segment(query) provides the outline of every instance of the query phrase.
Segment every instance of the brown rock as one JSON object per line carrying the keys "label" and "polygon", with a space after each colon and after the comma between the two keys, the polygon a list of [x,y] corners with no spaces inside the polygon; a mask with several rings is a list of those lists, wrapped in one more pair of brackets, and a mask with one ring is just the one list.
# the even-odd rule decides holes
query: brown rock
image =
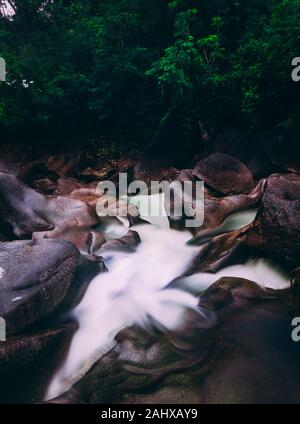
{"label": "brown rock", "polygon": [[29,334],[11,338],[6,341],[0,343],[0,403],[34,403],[43,401],[45,392],[55,370],[58,366],[65,355],[76,326],[72,324],[61,328],[45,330],[34,334]]}
{"label": "brown rock", "polygon": [[101,248],[98,252],[97,254],[103,254],[104,252],[113,251],[128,251],[135,250],[135,249],[141,241],[139,236],[137,232],[132,230],[129,230],[127,234],[121,238],[117,239],[110,240],[103,244]]}
{"label": "brown rock", "polygon": [[262,205],[259,211],[257,218],[249,231],[247,235],[246,242],[249,246],[254,247],[283,258],[298,259],[300,254],[300,176],[293,174],[274,174],[268,178],[265,192],[262,199]]}
{"label": "brown rock", "polygon": [[199,162],[194,169],[193,174],[201,180],[202,180],[210,187],[219,193],[224,195],[228,195],[244,193],[249,193],[254,187],[254,182],[252,174],[248,168],[240,161],[228,155],[220,153],[214,153]]}
{"label": "brown rock", "polygon": [[93,255],[95,251],[99,250],[101,246],[105,243],[105,239],[103,235],[99,232],[97,232],[88,227],[80,225],[80,223],[76,220],[69,220],[57,225],[54,230],[46,232],[41,232],[33,233],[33,240],[44,239],[59,239],[66,240],[74,244],[82,253],[86,253],[90,255]]}
{"label": "brown rock", "polygon": [[88,204],[72,198],[62,196],[54,197],[47,197],[35,191],[24,184],[14,176],[0,172],[0,194],[1,198],[0,209],[0,222],[11,227],[12,233],[18,238],[30,238],[33,232],[42,231],[47,231],[62,223],[71,219],[76,219],[82,226],[91,227],[98,224],[99,220],[95,210]]}

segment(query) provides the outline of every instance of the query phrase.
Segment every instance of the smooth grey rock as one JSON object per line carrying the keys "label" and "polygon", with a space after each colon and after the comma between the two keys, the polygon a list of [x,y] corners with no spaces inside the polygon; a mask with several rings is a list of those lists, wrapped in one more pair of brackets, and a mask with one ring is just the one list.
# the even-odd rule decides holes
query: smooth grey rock
{"label": "smooth grey rock", "polygon": [[8,335],[17,333],[29,325],[34,323],[49,315],[59,306],[66,296],[73,280],[79,259],[79,251],[70,243],[63,240],[40,240],[36,241],[20,241],[0,243],[0,316],[6,320],[7,331]]}

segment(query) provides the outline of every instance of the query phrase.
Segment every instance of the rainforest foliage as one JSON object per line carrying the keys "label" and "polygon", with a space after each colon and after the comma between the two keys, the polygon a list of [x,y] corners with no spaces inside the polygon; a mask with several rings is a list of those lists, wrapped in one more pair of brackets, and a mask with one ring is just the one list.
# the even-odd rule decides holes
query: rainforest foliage
{"label": "rainforest foliage", "polygon": [[0,82],[0,124],[2,133],[33,134],[64,138],[105,136],[119,138],[122,142],[143,145],[151,136],[156,127],[175,106],[180,107],[187,120],[208,117],[218,125],[238,124],[246,128],[271,128],[277,126],[289,126],[300,112],[298,84],[291,80],[291,63],[293,58],[300,55],[300,0],[75,0],[13,0],[1,1],[0,28],[0,54],[7,62],[7,82]]}

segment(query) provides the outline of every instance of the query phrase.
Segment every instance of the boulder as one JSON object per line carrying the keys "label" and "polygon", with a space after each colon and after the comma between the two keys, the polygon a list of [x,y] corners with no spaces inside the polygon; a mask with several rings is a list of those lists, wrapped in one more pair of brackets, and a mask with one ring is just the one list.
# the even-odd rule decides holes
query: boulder
{"label": "boulder", "polygon": [[77,220],[80,225],[88,227],[92,227],[98,224],[99,220],[97,215],[95,209],[88,204],[82,201],[68,197],[64,196],[59,196],[57,197],[51,197],[47,198],[47,202],[45,212],[46,219],[55,227],[56,225],[60,224],[65,221],[73,219]]}
{"label": "boulder", "polygon": [[221,227],[222,223],[226,228],[226,218],[235,213],[248,210],[249,209],[254,209],[259,203],[262,197],[265,185],[265,180],[261,180],[253,190],[248,194],[241,194],[222,197],[214,197],[205,192],[204,199],[204,221],[201,227],[193,228],[193,232],[196,232],[199,237],[202,236],[211,229],[217,229],[220,227],[220,233],[226,229]]}
{"label": "boulder", "polygon": [[229,127],[219,131],[213,139],[205,145],[205,156],[217,152],[229,155],[243,162],[250,170],[253,174],[255,178],[264,178],[273,173],[277,172],[278,168],[272,164],[267,154],[268,146],[271,145],[277,141],[279,137],[279,133],[276,131],[252,132],[244,131],[239,127]]}
{"label": "boulder", "polygon": [[98,183],[92,183],[88,184],[82,183],[77,180],[73,178],[67,177],[60,177],[57,181],[56,188],[53,194],[56,195],[61,195],[66,196],[64,195],[69,195],[75,190],[81,189],[84,188],[88,189],[89,188],[96,188],[97,184]]}
{"label": "boulder", "polygon": [[249,246],[254,247],[282,258],[297,260],[300,254],[300,176],[293,174],[274,174],[268,178],[266,188],[262,200],[262,204],[257,217],[247,235],[246,242]]}
{"label": "boulder", "polygon": [[192,174],[204,181],[206,184],[217,192],[224,195],[228,195],[244,193],[249,193],[254,187],[254,183],[253,176],[249,169],[240,161],[228,155],[220,153],[214,153],[200,161],[195,167]]}
{"label": "boulder", "polygon": [[69,324],[64,327],[40,331],[34,334],[29,334],[11,338],[4,342],[0,342],[0,404],[15,403],[31,403],[42,402],[45,392],[55,370],[65,355],[72,336],[76,328],[75,324]]}
{"label": "boulder", "polygon": [[195,257],[191,266],[185,275],[191,275],[200,272],[207,272],[216,273],[225,266],[232,264],[235,259],[240,261],[243,256],[243,241],[245,237],[242,230],[237,230],[231,232],[215,236],[208,241],[204,245],[200,250],[199,254]]}
{"label": "boulder", "polygon": [[69,196],[70,198],[74,199],[79,200],[88,204],[95,209],[96,209],[98,201],[104,196],[104,193],[96,189],[96,187],[94,188],[83,188],[77,189],[71,192]]}
{"label": "boulder", "polygon": [[150,190],[152,182],[157,182],[166,181],[171,182],[177,179],[181,171],[173,167],[163,167],[153,165],[155,166],[144,166],[146,167],[136,169],[134,173],[134,180],[139,181],[145,182]]}
{"label": "boulder", "polygon": [[51,229],[51,225],[46,219],[43,213],[46,207],[47,201],[45,197],[23,184],[19,179],[12,175],[0,172],[0,221],[10,228],[14,236],[22,238],[31,237],[31,234],[35,231],[43,231]]}
{"label": "boulder", "polygon": [[81,201],[62,196],[54,197],[47,197],[35,191],[21,182],[20,180],[13,175],[0,172],[0,222],[8,226],[15,237],[24,239],[31,237],[33,232],[42,231],[48,231],[55,228],[55,226],[63,222],[71,219],[75,219],[82,225],[89,227],[95,225],[99,222],[96,212],[91,206]]}
{"label": "boulder", "polygon": [[127,234],[120,238],[116,239],[109,240],[105,243],[103,244],[101,248],[97,253],[97,255],[101,255],[105,253],[106,252],[110,252],[121,251],[130,252],[135,251],[136,247],[140,244],[141,240],[139,235],[136,231],[130,230],[129,230]]}
{"label": "boulder", "polygon": [[74,219],[72,219],[57,225],[54,230],[46,232],[39,232],[33,233],[32,240],[43,239],[60,239],[69,241],[75,245],[81,253],[92,255],[105,243],[105,239],[103,235],[99,232],[92,230],[91,228],[80,225],[78,221]]}
{"label": "boulder", "polygon": [[79,252],[71,243],[61,240],[40,240],[36,241],[20,241],[0,243],[0,314],[6,321],[7,335],[18,333],[26,327],[39,321],[55,311],[61,304],[67,295],[74,278],[79,259]]}

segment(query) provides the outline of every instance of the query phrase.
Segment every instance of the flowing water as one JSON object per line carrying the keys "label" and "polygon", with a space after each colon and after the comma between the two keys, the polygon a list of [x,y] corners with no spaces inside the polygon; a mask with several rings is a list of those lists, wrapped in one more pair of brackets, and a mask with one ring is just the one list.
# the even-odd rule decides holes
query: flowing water
{"label": "flowing water", "polygon": [[[271,262],[261,258],[251,259],[244,265],[235,265],[223,269],[216,274],[200,273],[179,280],[174,288],[168,284],[186,272],[201,248],[189,245],[191,233],[176,231],[166,227],[165,217],[160,227],[157,218],[154,225],[142,225],[132,228],[140,234],[141,242],[135,252],[106,252],[104,260],[109,272],[98,275],[91,283],[83,299],[72,313],[80,325],[72,341],[66,361],[53,378],[47,393],[47,399],[51,399],[65,392],[84,375],[97,360],[115,346],[115,336],[121,329],[136,324],[146,327],[154,321],[162,329],[175,329],[180,324],[182,315],[186,308],[191,308],[206,316],[198,307],[199,299],[192,291],[201,292],[223,276],[243,277],[256,282],[262,286],[277,289],[286,288],[289,284],[288,276],[278,267]],[[252,210],[233,215],[225,221],[220,232],[231,231],[242,227],[253,221],[255,214]],[[113,221],[105,230],[110,238],[122,236],[129,229]]]}

